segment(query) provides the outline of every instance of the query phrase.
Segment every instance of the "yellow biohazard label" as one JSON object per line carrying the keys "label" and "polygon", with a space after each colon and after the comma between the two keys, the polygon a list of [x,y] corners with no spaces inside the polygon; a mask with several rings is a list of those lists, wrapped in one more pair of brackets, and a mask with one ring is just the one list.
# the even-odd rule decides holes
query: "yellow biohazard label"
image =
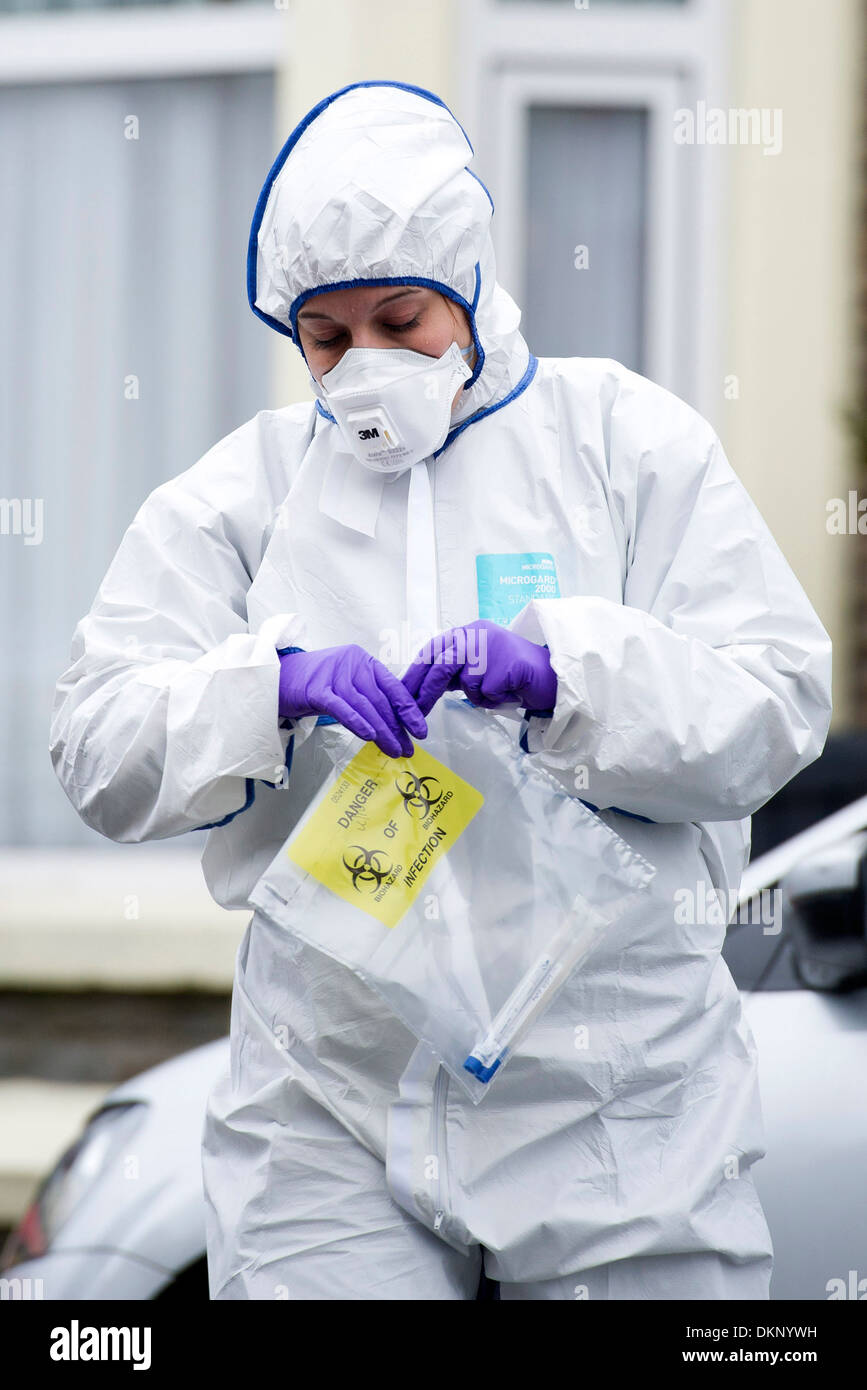
{"label": "yellow biohazard label", "polygon": [[289,858],[334,893],[390,927],[395,926],[418,895],[433,868],[452,847],[484,802],[483,794],[417,745],[411,758],[389,758],[372,742],[365,744],[328,789],[312,816],[285,847]]}

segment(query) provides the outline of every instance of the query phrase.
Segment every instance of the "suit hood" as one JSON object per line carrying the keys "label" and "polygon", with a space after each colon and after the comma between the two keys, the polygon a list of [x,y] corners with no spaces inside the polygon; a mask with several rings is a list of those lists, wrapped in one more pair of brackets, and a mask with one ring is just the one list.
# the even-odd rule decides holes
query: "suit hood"
{"label": "suit hood", "polygon": [[303,302],[319,293],[361,285],[420,284],[437,290],[459,304],[468,315],[477,355],[475,369],[453,418],[458,423],[504,399],[517,386],[528,367],[529,352],[519,331],[520,309],[497,281],[490,227],[494,204],[485,186],[468,165],[474,153],[466,132],[443,101],[433,93],[395,81],[355,83],[325,98],[306,115],[286,141],[270,171],[258,201],[251,230],[248,259],[248,298],[254,314],[293,341],[302,353],[296,317]]}

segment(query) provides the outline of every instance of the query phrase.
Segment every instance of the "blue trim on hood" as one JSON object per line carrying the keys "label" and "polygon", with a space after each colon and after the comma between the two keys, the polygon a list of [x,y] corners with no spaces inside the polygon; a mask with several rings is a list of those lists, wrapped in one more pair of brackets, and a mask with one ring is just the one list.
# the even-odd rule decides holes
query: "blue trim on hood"
{"label": "blue trim on hood", "polygon": [[[255,207],[248,243],[246,274],[248,302],[253,313],[263,322],[294,341],[300,347],[293,330],[260,309],[255,305],[258,244],[258,234],[272,187],[293,148],[312,122],[336,100],[347,93],[360,88],[391,87],[407,91],[430,101],[447,111],[463,134],[472,155],[476,153],[464,127],[444,101],[434,93],[424,88],[403,82],[383,79],[361,81],[349,84],[324,98],[305,115],[284,143],[269,171]],[[465,166],[467,172],[479,182],[490,200],[493,212],[493,199],[479,176]],[[473,318],[473,335],[477,337]]]}
{"label": "blue trim on hood", "polygon": [[491,205],[492,215],[495,211],[495,206],[493,198],[489,190],[486,185],[478,174],[467,166],[465,166],[466,172],[476,179],[481,186],[487,197]]}
{"label": "blue trim on hood", "polygon": [[479,377],[485,360],[485,353],[478,335],[473,305],[444,283],[423,277],[404,276],[365,279],[361,278],[324,285],[302,292],[293,302],[289,310],[291,326],[288,334],[296,344],[305,362],[309,366],[297,333],[297,316],[300,309],[307,300],[320,294],[349,288],[364,287],[386,287],[392,285],[414,285],[435,290],[460,305],[466,312],[470,325],[473,344],[476,350],[477,360],[472,376],[464,383],[463,390],[469,389]]}
{"label": "blue trim on hood", "polygon": [[450,431],[441,447],[432,455],[435,459],[469,426],[501,409],[525,391],[534,378],[538,365],[538,360],[530,351],[527,368],[521,379],[511,391],[501,400],[472,415],[457,425]]}
{"label": "blue trim on hood", "polygon": [[472,310],[474,315],[477,308],[481,289],[481,275],[480,264],[478,261],[475,266],[475,289],[472,304]]}

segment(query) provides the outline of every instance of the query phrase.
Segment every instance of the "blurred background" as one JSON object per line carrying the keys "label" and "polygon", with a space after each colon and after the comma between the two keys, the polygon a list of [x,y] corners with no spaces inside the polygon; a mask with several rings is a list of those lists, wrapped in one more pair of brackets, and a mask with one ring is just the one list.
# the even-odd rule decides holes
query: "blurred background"
{"label": "blurred background", "polygon": [[[228,0],[224,3],[103,4],[0,0],[0,562],[3,572],[4,677],[0,708],[4,792],[0,814],[0,1231],[29,1211],[34,1250],[48,1239],[28,1205],[37,1184],[112,1088],[157,1063],[227,1034],[233,957],[247,918],[212,904],[198,868],[204,832],[140,846],[112,845],[80,823],[55,778],[47,750],[54,684],[68,663],[70,640],[140,502],[255,412],[310,398],[300,355],[250,314],[245,293],[246,242],[256,198],[274,157],[298,119],[322,96],[361,78],[395,78],[437,91],[461,120],[476,147],[475,167],[494,195],[499,279],[524,309],[523,331],[536,355],[612,356],[675,391],[708,418],[835,642],[835,718],[826,753],[754,818],[753,858],[867,793],[867,535],[859,533],[849,493],[867,494],[865,159],[865,5],[859,0],[487,0]],[[841,499],[851,524],[840,534],[828,525],[832,499]]]}

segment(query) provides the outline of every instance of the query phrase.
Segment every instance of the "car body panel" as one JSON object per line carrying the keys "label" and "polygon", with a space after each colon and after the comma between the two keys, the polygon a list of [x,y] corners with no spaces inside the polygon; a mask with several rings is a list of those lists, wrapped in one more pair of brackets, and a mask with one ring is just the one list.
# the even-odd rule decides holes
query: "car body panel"
{"label": "car body panel", "polygon": [[864,1175],[867,1170],[867,1106],[864,1101],[867,1068],[867,989],[840,995],[823,995],[807,990],[760,992],[741,997],[758,1049],[760,1094],[765,1122],[767,1154],[752,1170],[773,1239],[775,1256],[771,1299],[829,1299],[829,1280],[849,1280],[849,1270],[859,1270],[859,1278],[867,1276],[867,1202],[864,1195]]}
{"label": "car body panel", "polygon": [[141,1301],[153,1299],[174,1277],[171,1272],[117,1250],[91,1249],[52,1250],[42,1257],[19,1264],[4,1272],[4,1298],[24,1301],[95,1300]]}

